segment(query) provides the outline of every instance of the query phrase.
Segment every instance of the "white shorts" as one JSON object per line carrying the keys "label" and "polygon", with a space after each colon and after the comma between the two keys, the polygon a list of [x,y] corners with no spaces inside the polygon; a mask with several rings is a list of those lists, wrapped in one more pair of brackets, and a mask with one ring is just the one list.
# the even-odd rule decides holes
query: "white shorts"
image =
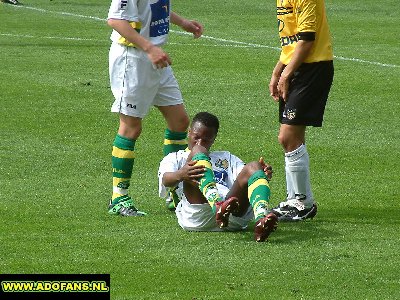
{"label": "white shorts", "polygon": [[131,47],[124,46],[117,43],[112,43],[109,52],[109,72],[111,89],[115,99],[111,111],[134,117],[143,118],[147,115],[151,106],[168,106],[182,104],[183,100],[177,81],[170,66],[160,69],[155,68],[144,51]]}
{"label": "white shorts", "polygon": [[175,211],[178,221],[179,225],[185,230],[190,231],[237,231],[244,230],[248,227],[248,223],[254,218],[254,214],[250,205],[249,209],[246,214],[242,217],[237,217],[230,215],[229,219],[229,223],[227,227],[222,229],[218,226],[215,219],[215,215],[212,211],[210,206],[208,203],[202,204],[190,204],[186,199],[182,199],[178,204]]}

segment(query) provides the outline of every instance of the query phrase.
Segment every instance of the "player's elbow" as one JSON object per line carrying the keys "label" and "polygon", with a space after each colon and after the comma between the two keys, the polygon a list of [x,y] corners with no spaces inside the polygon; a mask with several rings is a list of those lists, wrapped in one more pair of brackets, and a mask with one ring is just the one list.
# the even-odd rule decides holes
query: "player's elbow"
{"label": "player's elbow", "polygon": [[115,27],[118,21],[118,20],[110,18],[111,19],[107,19],[107,25],[113,28]]}

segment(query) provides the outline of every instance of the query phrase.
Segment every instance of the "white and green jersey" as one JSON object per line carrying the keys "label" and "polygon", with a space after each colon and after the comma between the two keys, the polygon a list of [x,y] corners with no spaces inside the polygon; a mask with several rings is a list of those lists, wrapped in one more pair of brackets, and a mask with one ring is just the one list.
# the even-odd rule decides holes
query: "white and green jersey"
{"label": "white and green jersey", "polygon": [[[216,181],[219,194],[224,198],[232,186],[238,175],[246,164],[241,159],[227,151],[214,151],[209,154],[212,167]],[[162,180],[164,173],[177,171],[185,165],[190,152],[181,149],[180,151],[168,154],[160,163],[158,175],[159,181],[159,196],[163,198],[167,197],[167,188],[162,184]],[[183,183],[180,182],[176,191],[178,196],[182,199],[183,193]]]}
{"label": "white and green jersey", "polygon": [[[108,19],[112,19],[127,20],[133,28],[145,38],[155,45],[159,46],[167,42],[170,20],[170,0],[112,0],[108,15]],[[136,46],[129,42],[116,31],[114,29],[110,37],[112,41],[128,46]]]}

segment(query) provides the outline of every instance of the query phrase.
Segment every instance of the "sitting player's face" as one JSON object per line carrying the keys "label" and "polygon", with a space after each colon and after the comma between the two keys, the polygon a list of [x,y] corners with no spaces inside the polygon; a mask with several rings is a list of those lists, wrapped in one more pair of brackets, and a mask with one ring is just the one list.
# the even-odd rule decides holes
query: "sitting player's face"
{"label": "sitting player's face", "polygon": [[208,150],[210,149],[214,142],[216,137],[216,132],[214,128],[210,128],[205,126],[201,123],[199,122],[195,122],[191,127],[188,133],[188,148],[191,149],[195,145],[200,145],[204,147]]}

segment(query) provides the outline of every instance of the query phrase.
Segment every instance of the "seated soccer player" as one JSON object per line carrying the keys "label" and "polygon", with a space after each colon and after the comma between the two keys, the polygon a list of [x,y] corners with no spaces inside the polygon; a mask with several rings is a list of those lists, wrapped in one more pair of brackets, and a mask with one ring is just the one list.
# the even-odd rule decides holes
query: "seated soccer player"
{"label": "seated soccer player", "polygon": [[251,220],[255,219],[254,237],[257,242],[264,242],[277,227],[278,219],[275,214],[271,213],[268,208],[270,193],[269,181],[272,176],[272,168],[262,159],[245,164],[241,159],[227,151],[210,151],[219,130],[219,121],[217,117],[207,112],[200,112],[193,118],[188,135],[188,149],[169,154],[161,161],[159,169],[159,197],[165,197],[170,188],[174,188],[180,200],[175,211],[179,225],[184,229],[190,231],[234,231],[245,230]]}

